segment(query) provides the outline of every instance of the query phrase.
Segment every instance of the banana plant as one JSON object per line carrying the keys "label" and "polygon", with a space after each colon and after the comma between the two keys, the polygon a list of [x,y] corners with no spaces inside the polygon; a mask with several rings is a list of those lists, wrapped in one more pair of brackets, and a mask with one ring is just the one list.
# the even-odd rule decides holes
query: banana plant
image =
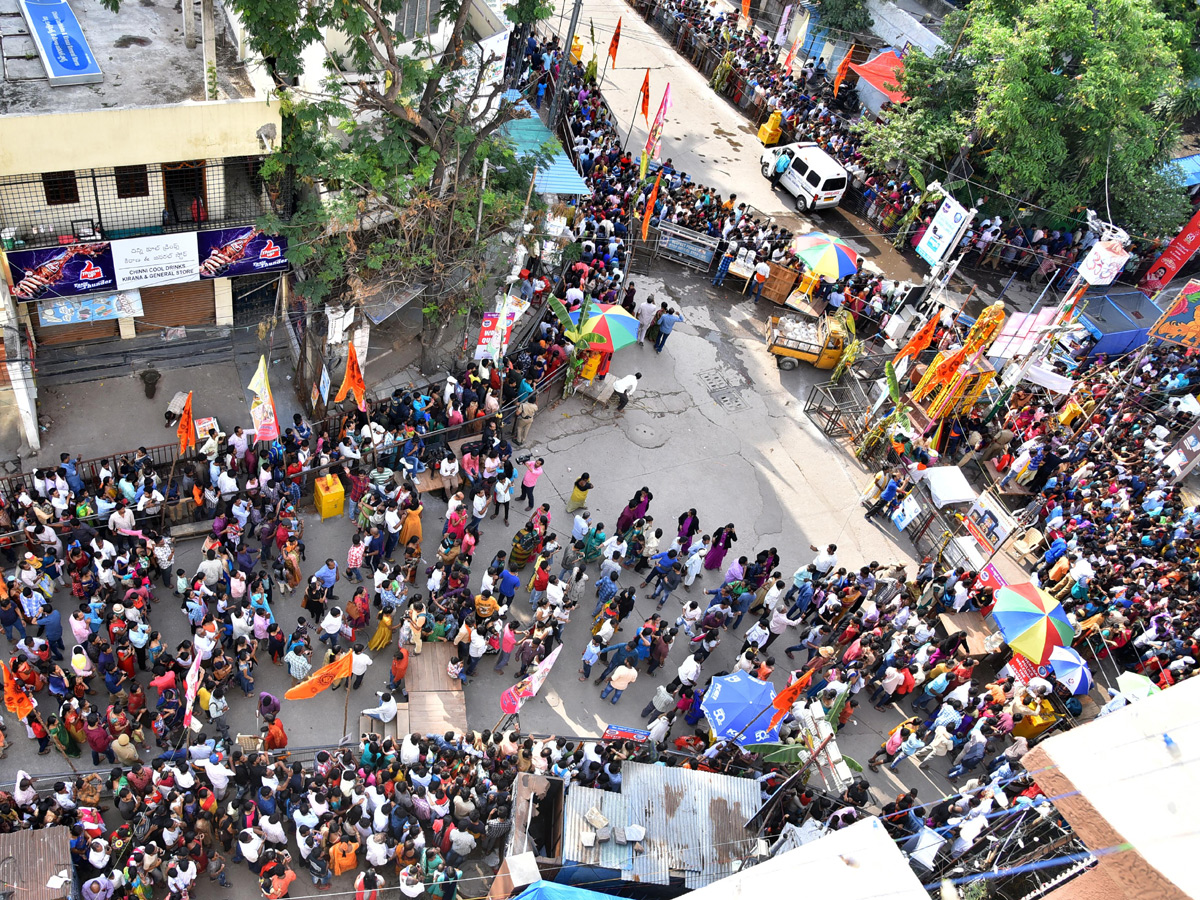
{"label": "banana plant", "polygon": [[882,442],[893,429],[909,430],[911,426],[907,404],[902,402],[902,394],[893,363],[889,360],[885,365],[885,373],[892,410],[889,415],[876,421],[863,436],[856,453],[857,458],[864,461],[870,458]]}
{"label": "banana plant", "polygon": [[586,330],[592,304],[591,297],[585,297],[579,311],[578,324],[574,322],[563,303],[552,295],[549,299],[550,307],[563,327],[565,340],[572,345],[573,351],[567,363],[568,368],[564,384],[563,398],[568,398],[574,391],[579,374],[587,358],[592,344],[605,342],[604,336],[591,330]]}

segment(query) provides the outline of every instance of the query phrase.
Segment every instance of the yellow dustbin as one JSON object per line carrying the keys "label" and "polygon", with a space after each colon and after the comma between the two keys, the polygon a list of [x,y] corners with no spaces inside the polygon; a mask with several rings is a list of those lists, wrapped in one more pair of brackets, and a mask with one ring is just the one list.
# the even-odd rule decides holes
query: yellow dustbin
{"label": "yellow dustbin", "polygon": [[574,38],[571,49],[571,62],[574,64],[579,64],[581,60],[583,49],[583,44],[581,39],[577,34]]}
{"label": "yellow dustbin", "polygon": [[343,488],[339,479],[333,475],[316,478],[314,498],[316,509],[322,519],[339,516],[343,513],[345,500]]}

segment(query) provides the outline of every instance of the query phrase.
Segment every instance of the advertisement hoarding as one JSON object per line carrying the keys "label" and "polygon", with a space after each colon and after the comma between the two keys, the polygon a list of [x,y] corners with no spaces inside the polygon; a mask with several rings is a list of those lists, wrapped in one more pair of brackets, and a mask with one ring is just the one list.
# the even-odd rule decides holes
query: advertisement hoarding
{"label": "advertisement hoarding", "polygon": [[936,267],[952,251],[955,240],[969,215],[966,209],[952,197],[948,196],[943,199],[935,215],[916,248],[918,255],[932,267]]}

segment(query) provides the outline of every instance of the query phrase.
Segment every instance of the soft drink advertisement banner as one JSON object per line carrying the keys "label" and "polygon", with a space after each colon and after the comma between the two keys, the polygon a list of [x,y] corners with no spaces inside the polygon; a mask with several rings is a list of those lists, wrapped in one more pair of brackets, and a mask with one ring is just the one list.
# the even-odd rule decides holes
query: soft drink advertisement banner
{"label": "soft drink advertisement banner", "polygon": [[19,301],[32,301],[47,297],[70,297],[101,290],[111,292],[117,287],[111,245],[107,242],[93,243],[6,252],[12,281],[11,293]]}
{"label": "soft drink advertisement banner", "polygon": [[265,272],[284,271],[289,267],[286,257],[287,243],[283,237],[266,234],[250,225],[246,227],[204,231],[197,234],[201,279],[235,276]]}

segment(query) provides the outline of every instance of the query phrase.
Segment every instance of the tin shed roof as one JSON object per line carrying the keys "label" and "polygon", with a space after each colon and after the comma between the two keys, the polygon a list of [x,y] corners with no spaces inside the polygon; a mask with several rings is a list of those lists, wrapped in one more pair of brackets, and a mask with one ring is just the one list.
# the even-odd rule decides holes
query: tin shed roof
{"label": "tin shed roof", "polygon": [[563,816],[564,837],[562,849],[562,861],[619,870],[624,874],[629,870],[632,858],[632,844],[621,845],[611,838],[603,843],[598,841],[591,847],[585,847],[581,839],[584,833],[593,833],[597,830],[583,817],[593,806],[614,826],[631,824],[629,805],[624,795],[608,791],[575,785],[568,788]]}
{"label": "tin shed roof", "polygon": [[500,134],[512,142],[514,151],[519,157],[541,152],[549,145],[552,149],[548,163],[538,167],[534,184],[539,193],[552,193],[564,195],[591,195],[591,190],[552,131],[544,125],[537,111],[513,89],[504,95],[504,99],[514,102],[523,117],[511,120],[500,127]]}
{"label": "tin shed roof", "polygon": [[690,891],[732,874],[736,863],[750,852],[757,833],[742,826],[761,808],[759,784],[754,780],[701,771],[627,762],[622,769],[622,792],[629,805],[630,823],[643,825],[647,830],[642,852],[633,855],[631,868],[622,870],[622,880],[666,885],[672,877],[681,877]]}
{"label": "tin shed roof", "polygon": [[[70,829],[63,826],[54,826],[49,828],[19,831],[0,835],[0,882],[17,887],[21,900],[60,900],[69,896],[72,886],[71,876]],[[61,872],[66,872],[66,882],[57,888],[48,886],[50,879]]]}

